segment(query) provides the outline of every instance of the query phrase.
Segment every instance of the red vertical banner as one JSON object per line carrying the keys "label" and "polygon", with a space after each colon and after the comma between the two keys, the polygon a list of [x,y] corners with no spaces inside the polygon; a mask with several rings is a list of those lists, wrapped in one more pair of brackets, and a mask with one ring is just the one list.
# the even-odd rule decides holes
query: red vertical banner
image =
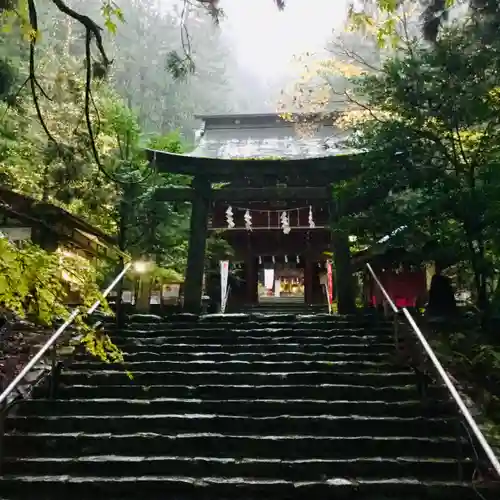
{"label": "red vertical banner", "polygon": [[327,289],[329,305],[330,313],[332,313],[333,299],[333,276],[332,263],[329,259],[327,262]]}

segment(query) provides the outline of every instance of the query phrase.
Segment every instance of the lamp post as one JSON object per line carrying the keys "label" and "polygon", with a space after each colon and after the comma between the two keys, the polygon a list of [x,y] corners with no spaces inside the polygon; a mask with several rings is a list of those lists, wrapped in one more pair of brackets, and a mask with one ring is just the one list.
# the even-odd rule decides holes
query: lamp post
{"label": "lamp post", "polygon": [[151,277],[150,271],[153,269],[154,263],[147,260],[142,259],[135,262],[133,266],[137,276],[139,287],[136,305],[137,312],[142,313],[148,313],[150,308],[150,299]]}

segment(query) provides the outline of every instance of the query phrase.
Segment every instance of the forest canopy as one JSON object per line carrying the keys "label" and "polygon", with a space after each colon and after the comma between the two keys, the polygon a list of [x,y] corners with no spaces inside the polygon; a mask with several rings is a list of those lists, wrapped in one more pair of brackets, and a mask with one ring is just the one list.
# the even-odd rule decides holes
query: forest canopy
{"label": "forest canopy", "polygon": [[498,170],[500,135],[499,80],[500,46],[491,29],[498,23],[498,8],[491,2],[471,2],[468,10],[452,19],[451,12],[434,11],[440,29],[430,37],[425,31],[430,12],[438,6],[450,10],[459,5],[452,2],[378,2],[365,2],[351,11],[350,32],[337,34],[330,45],[330,56],[323,59],[302,58],[305,72],[285,96],[284,110],[291,105],[297,110],[317,113],[321,117],[336,116],[335,125],[349,133],[345,146],[364,151],[361,173],[356,177],[334,187],[333,195],[341,204],[343,199],[362,198],[370,201],[366,209],[342,219],[341,224],[361,242],[372,243],[387,234],[387,229],[407,228],[392,239],[393,243],[420,254],[423,259],[437,262],[452,273],[458,286],[471,291],[477,307],[482,311],[498,310],[500,294],[499,234],[497,226],[500,180]]}

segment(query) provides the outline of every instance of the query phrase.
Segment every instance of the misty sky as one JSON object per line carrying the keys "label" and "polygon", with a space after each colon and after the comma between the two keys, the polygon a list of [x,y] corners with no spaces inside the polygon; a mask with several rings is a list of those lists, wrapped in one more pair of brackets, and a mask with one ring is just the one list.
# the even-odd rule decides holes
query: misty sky
{"label": "misty sky", "polygon": [[345,21],[349,0],[287,0],[285,11],[279,12],[273,0],[221,0],[220,5],[225,10],[227,17],[222,24],[223,33],[231,43],[240,64],[258,76],[266,79],[283,74],[290,65],[292,55],[308,51],[321,51],[330,37],[332,29],[340,28]]}

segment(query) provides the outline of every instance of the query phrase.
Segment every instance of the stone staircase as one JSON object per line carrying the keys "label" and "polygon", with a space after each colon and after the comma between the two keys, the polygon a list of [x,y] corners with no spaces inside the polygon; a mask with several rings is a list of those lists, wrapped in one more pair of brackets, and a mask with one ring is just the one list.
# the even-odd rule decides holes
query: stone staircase
{"label": "stone staircase", "polygon": [[[458,461],[453,408],[440,387],[430,388],[431,404],[424,407],[418,399],[412,372],[391,365],[391,331],[389,325],[365,318],[287,317],[215,316],[196,321],[190,317],[180,317],[170,323],[132,324],[114,338],[127,354],[127,368],[135,374],[131,382],[120,366],[106,365],[81,357],[63,372],[59,400],[36,399],[22,403],[15,415],[8,419],[3,477],[0,482],[1,500],[87,499],[196,500],[303,499],[313,495],[320,499],[383,500],[480,499],[470,482],[475,469],[470,445],[463,443],[464,460]],[[479,488],[484,499],[500,498],[491,486]],[[457,479],[460,466],[466,482]]]}
{"label": "stone staircase", "polygon": [[251,314],[269,314],[273,315],[280,314],[311,315],[317,313],[323,314],[328,311],[328,307],[326,304],[322,305],[309,305],[305,303],[303,297],[276,297],[270,296],[268,297],[260,297],[258,303],[245,306],[239,312],[243,312]]}

